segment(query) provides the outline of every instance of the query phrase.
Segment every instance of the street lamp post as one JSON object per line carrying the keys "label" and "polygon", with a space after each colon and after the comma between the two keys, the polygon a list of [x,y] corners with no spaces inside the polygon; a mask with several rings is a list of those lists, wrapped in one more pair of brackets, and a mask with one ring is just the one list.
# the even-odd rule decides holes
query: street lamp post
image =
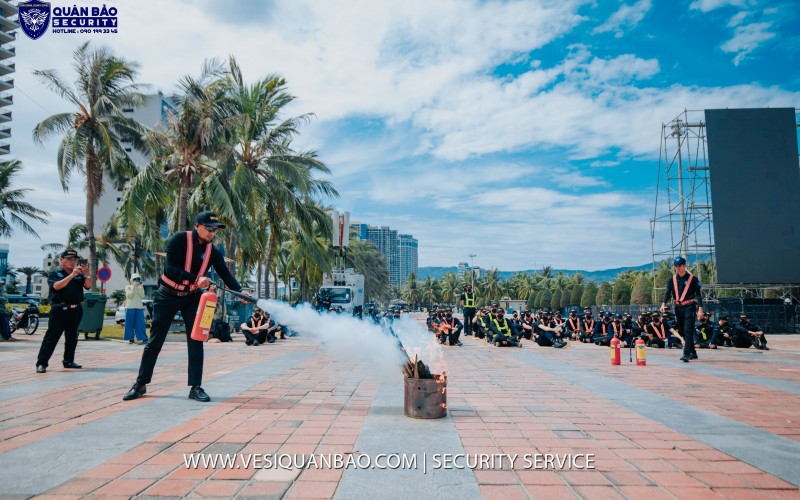
{"label": "street lamp post", "polygon": [[477,254],[469,254],[470,260],[471,284],[474,290],[474,258]]}

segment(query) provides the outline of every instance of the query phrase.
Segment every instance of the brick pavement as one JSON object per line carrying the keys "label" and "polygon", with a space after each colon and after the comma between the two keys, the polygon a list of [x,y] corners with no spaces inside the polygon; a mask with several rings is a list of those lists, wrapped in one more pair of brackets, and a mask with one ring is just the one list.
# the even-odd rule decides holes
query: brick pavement
{"label": "brick pavement", "polygon": [[[341,482],[362,472],[329,468],[300,470],[237,468],[186,468],[184,453],[252,454],[360,454],[356,446],[371,415],[402,414],[402,393],[393,404],[377,403],[376,395],[388,382],[376,379],[367,367],[332,359],[317,346],[299,337],[254,349],[241,343],[206,345],[205,387],[214,400],[208,406],[185,399],[186,355],[183,343],[166,343],[147,397],[129,403],[120,400],[136,374],[134,368],[140,356],[141,347],[110,341],[80,341],[77,359],[86,369],[71,372],[54,363],[46,375],[35,375],[33,365],[42,335],[33,335],[20,342],[0,344],[0,367],[5,375],[0,383],[0,494],[59,498],[156,497],[319,498],[342,497]],[[464,347],[446,349],[449,417],[440,423],[456,431],[464,452],[471,454],[594,453],[595,470],[529,470],[521,460],[500,470],[471,470],[469,478],[485,498],[800,498],[797,481],[763,472],[769,458],[752,454],[726,453],[677,429],[668,419],[654,419],[602,391],[589,390],[578,378],[587,375],[658,398],[665,413],[689,407],[717,421],[764,433],[793,453],[800,438],[800,395],[763,384],[767,379],[791,384],[800,381],[800,336],[771,336],[769,353],[728,349],[701,352],[701,363],[675,364],[679,351],[648,350],[648,367],[609,365],[607,349],[583,344],[560,350],[527,345],[522,349],[486,347],[476,339],[467,338]],[[50,463],[59,483],[44,487],[19,464],[27,459]],[[398,487],[387,484],[380,497],[444,497],[447,490],[418,492],[413,479]],[[86,432],[97,441],[74,443],[75,453],[48,457],[47,447]],[[151,420],[141,439],[131,444],[113,444],[143,417]],[[428,444],[420,453],[436,452],[437,427],[418,425]],[[392,429],[368,427],[373,441],[391,437]],[[556,376],[548,369],[555,363],[568,367]],[[103,459],[90,460],[94,446]],[[702,366],[714,367],[714,374],[702,373]],[[104,422],[126,422],[110,429]],[[28,394],[17,395],[14,388],[24,388]],[[61,345],[52,358],[60,360]]]}

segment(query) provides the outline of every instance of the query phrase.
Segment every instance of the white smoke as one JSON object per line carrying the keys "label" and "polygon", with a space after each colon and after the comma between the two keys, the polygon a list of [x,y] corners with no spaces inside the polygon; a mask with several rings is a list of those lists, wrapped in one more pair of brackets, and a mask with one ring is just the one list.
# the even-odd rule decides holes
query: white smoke
{"label": "white smoke", "polygon": [[415,354],[433,370],[438,374],[443,367],[443,355],[441,347],[433,335],[425,330],[419,322],[406,316],[390,324],[377,325],[368,319],[363,320],[352,316],[333,314],[326,312],[320,313],[307,304],[303,304],[293,307],[283,302],[267,299],[259,299],[257,303],[258,307],[269,312],[275,321],[299,333],[302,337],[318,344],[336,360],[353,364],[364,363],[371,365],[375,371],[397,375],[407,359],[398,346],[398,338],[392,335],[390,328],[396,333],[412,360]]}

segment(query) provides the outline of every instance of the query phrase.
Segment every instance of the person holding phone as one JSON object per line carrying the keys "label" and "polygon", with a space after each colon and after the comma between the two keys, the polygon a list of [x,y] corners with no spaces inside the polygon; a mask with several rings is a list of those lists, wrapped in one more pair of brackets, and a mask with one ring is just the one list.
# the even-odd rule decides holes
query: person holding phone
{"label": "person holding phone", "polygon": [[124,339],[131,343],[135,342],[134,338],[144,343],[148,340],[146,333],[145,317],[143,300],[145,296],[145,293],[141,277],[138,273],[133,273],[131,277],[131,284],[126,286],[125,291],[126,295],[125,310]]}
{"label": "person holding phone", "polygon": [[64,354],[62,363],[64,368],[79,369],[83,367],[74,361],[75,353],[78,341],[78,329],[83,313],[81,305],[84,291],[91,288],[92,281],[88,274],[88,265],[84,259],[78,266],[78,255],[76,250],[69,248],[62,252],[60,259],[61,266],[48,273],[49,299],[51,306],[48,327],[43,339],[38,355],[36,365],[36,373],[45,373],[50,359],[63,333],[65,340]]}

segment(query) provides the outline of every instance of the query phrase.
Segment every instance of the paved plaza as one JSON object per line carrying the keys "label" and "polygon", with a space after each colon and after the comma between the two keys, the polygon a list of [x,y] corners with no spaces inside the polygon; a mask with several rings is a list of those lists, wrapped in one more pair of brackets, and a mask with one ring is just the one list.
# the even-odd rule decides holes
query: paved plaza
{"label": "paved plaza", "polygon": [[[403,382],[399,367],[396,378],[380,379],[367,367],[331,358],[325,350],[300,336],[261,347],[246,347],[240,334],[233,344],[207,344],[204,385],[213,402],[201,403],[187,399],[185,344],[167,341],[146,397],[126,403],[121,400],[135,376],[143,347],[113,340],[79,342],[76,360],[84,370],[64,370],[60,364],[63,342],[54,355],[47,374],[35,374],[35,360],[42,336],[40,332],[14,343],[0,343],[0,492],[2,498],[163,497],[294,498],[393,498],[415,500],[430,498],[647,498],[800,498],[800,335],[770,335],[768,352],[730,348],[700,352],[700,362],[680,363],[678,350],[648,349],[646,368],[630,363],[625,349],[622,366],[610,366],[608,348],[577,344],[565,349],[541,348],[527,342],[522,349],[487,347],[478,339],[466,338],[463,347],[446,348],[448,417],[437,420],[415,420],[403,416]],[[340,457],[370,466],[265,467],[269,457]],[[187,457],[234,457],[236,464],[186,467]],[[372,468],[384,455],[416,460],[403,464]],[[544,466],[543,457],[571,458],[576,463]],[[482,457],[494,460],[470,469],[455,466]],[[593,469],[585,469],[587,456],[593,459]]]}

